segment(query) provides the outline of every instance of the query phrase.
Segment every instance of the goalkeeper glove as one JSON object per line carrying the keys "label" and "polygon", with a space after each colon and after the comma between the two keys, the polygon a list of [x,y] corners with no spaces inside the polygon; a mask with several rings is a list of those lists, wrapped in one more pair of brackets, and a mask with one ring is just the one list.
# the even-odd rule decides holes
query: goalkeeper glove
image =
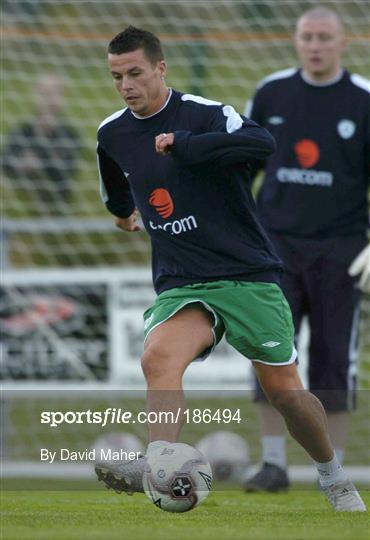
{"label": "goalkeeper glove", "polygon": [[367,245],[353,261],[350,266],[348,271],[351,276],[361,275],[358,283],[359,288],[364,292],[370,293],[370,244]]}

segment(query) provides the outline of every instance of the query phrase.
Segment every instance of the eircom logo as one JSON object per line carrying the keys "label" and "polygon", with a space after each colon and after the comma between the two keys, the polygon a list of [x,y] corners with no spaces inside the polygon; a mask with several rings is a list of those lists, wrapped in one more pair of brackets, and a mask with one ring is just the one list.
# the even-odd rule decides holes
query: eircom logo
{"label": "eircom logo", "polygon": [[308,139],[302,139],[297,142],[294,146],[294,150],[296,154],[296,157],[300,165],[305,168],[309,168],[314,166],[319,160],[320,156],[320,150],[318,145],[315,141]]}
{"label": "eircom logo", "polygon": [[174,209],[174,205],[170,194],[167,190],[162,188],[158,188],[153,191],[149,197],[149,201],[150,205],[154,206],[156,210],[160,216],[166,219],[172,214]]}
{"label": "eircom logo", "polygon": [[[165,188],[158,188],[151,193],[149,199],[149,204],[154,207],[158,214],[164,219],[166,219],[171,216],[174,210],[174,204],[170,194]],[[177,235],[198,228],[198,226],[194,216],[192,215],[162,224],[156,224],[150,220],[149,223],[151,229],[155,230],[159,229],[168,232],[172,235]]]}
{"label": "eircom logo", "polygon": [[302,184],[302,185],[326,187],[331,187],[333,183],[333,173],[330,171],[325,171],[312,169],[318,162],[320,158],[320,149],[317,143],[310,139],[301,139],[294,146],[294,150],[296,157],[296,159],[302,168],[297,168],[279,167],[276,172],[276,177],[279,182],[284,183]]}
{"label": "eircom logo", "polygon": [[163,225],[159,224],[154,224],[153,221],[149,221],[150,227],[154,230],[160,229],[170,233],[172,235],[177,235],[183,232],[191,231],[192,230],[198,228],[198,226],[194,216],[191,215],[184,218],[179,219],[172,222],[168,222]]}

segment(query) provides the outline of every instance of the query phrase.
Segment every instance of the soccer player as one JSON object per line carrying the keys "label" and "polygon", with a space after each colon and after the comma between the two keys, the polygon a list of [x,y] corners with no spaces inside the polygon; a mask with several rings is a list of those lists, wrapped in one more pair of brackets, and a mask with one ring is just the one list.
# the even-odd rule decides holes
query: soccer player
{"label": "soccer player", "polygon": [[[370,117],[369,82],[358,75],[351,74],[341,67],[341,56],[346,44],[342,22],[337,14],[329,9],[318,7],[305,12],[297,21],[294,42],[302,67],[298,69],[289,69],[272,74],[261,82],[252,102],[247,105],[246,115],[271,132],[277,141],[277,151],[265,161],[255,164],[255,171],[264,166],[265,174],[258,196],[258,214],[286,268],[282,281],[282,288],[292,310],[295,329],[298,334],[303,315],[308,315],[311,332],[308,375],[310,388],[321,400],[328,414],[328,429],[338,460],[342,463],[348,422],[348,411],[354,406],[359,318],[360,289],[348,272],[351,262],[358,257],[350,272],[362,272],[360,287],[369,288],[370,268],[370,252],[366,237],[368,222],[367,190],[369,185],[370,157]],[[265,490],[278,491],[289,487],[286,465],[283,417],[266,402],[262,389],[258,387],[256,396],[261,420],[263,465],[260,471],[245,483],[247,491]]]}
{"label": "soccer player", "polygon": [[[279,286],[281,264],[257,218],[248,180],[248,160],[267,158],[275,149],[274,141],[266,130],[236,113],[233,107],[168,88],[165,82],[166,68],[160,41],[152,33],[129,26],[109,43],[108,62],[117,90],[128,106],[104,120],[98,131],[98,155],[102,197],[109,211],[116,216],[116,225],[129,233],[139,230],[138,211],[151,238],[154,287],[158,295],[154,305],[145,312],[145,343],[142,365],[148,388],[148,411],[175,411],[183,405],[182,376],[188,365],[196,358],[205,358],[214,348],[225,331],[229,343],[253,362],[259,380],[271,402],[285,418],[290,433],[306,450],[316,463],[323,486],[335,510],[365,511],[364,503],[338,462],[327,434],[325,412],[319,400],[303,388],[295,364],[296,353],[293,343],[293,325],[289,308]],[[130,493],[143,491],[142,479],[146,457],[131,462],[117,464],[101,463],[96,466],[97,476],[113,489]],[[150,424],[148,452],[177,440],[180,424]]]}

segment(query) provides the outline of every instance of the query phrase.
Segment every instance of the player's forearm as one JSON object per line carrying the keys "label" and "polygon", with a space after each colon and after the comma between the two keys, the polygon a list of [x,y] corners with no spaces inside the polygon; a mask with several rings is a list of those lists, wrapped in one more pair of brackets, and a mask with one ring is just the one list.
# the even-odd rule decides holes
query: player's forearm
{"label": "player's forearm", "polygon": [[131,192],[126,179],[125,183],[123,178],[119,179],[110,177],[106,178],[100,177],[100,192],[102,200],[106,207],[114,216],[122,218],[128,218],[133,213],[135,206]]}
{"label": "player's forearm", "polygon": [[250,163],[250,174],[251,182],[253,183],[257,177],[260,171],[264,169],[266,164],[266,160],[251,160]]}
{"label": "player's forearm", "polygon": [[121,218],[127,218],[133,213],[135,206],[128,181],[126,176],[117,163],[112,160],[105,152],[99,144],[97,150],[97,159],[100,183],[100,194],[103,202],[109,211],[115,216]]}
{"label": "player's forearm", "polygon": [[130,199],[117,201],[108,199],[105,203],[106,207],[110,213],[119,218],[127,218],[131,216],[134,211],[135,207],[133,200],[129,198]]}
{"label": "player's forearm", "polygon": [[207,162],[216,162],[222,166],[247,161],[250,159],[264,159],[275,151],[275,142],[273,138],[265,129],[258,126],[249,126],[249,125],[231,134],[217,132],[198,135],[194,135],[189,131],[176,131],[172,153],[173,157],[178,160],[187,165],[195,165]]}

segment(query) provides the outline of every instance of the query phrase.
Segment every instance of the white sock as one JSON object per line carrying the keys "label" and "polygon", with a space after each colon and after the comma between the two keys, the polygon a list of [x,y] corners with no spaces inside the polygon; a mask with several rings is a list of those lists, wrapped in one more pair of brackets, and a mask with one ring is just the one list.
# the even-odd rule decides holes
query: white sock
{"label": "white sock", "polygon": [[343,465],[344,458],[344,454],[345,452],[343,448],[335,448],[335,453],[340,464]]}
{"label": "white sock", "polygon": [[170,442],[162,440],[157,440],[149,443],[147,449],[146,454],[158,448],[171,444]]}
{"label": "white sock", "polygon": [[283,469],[287,468],[286,467],[285,436],[277,435],[279,436],[263,436],[261,440],[262,446],[262,456],[263,462],[265,462],[276,465]]}
{"label": "white sock", "polygon": [[328,462],[322,463],[314,461],[316,467],[319,474],[320,483],[322,486],[326,486],[347,480],[348,478],[339,462],[337,457],[334,452],[334,456],[332,460]]}

